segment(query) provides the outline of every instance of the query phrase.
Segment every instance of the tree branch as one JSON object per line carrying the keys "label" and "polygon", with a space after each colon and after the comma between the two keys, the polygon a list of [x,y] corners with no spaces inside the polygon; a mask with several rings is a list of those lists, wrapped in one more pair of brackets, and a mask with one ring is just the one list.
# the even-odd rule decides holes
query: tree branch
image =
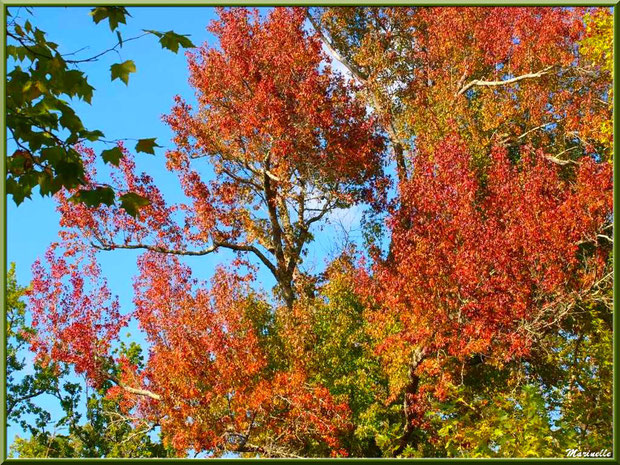
{"label": "tree branch", "polygon": [[310,13],[308,8],[306,10],[306,16],[312,25],[315,30],[319,35],[323,43],[336,60],[337,60],[350,72],[352,76],[362,84],[365,84],[367,79],[363,77],[360,71],[358,70],[351,64],[332,46],[331,42],[326,35],[320,26],[315,20]]}
{"label": "tree branch", "polygon": [[179,249],[172,249],[164,247],[145,244],[115,244],[107,243],[100,238],[97,234],[94,234],[101,245],[91,242],[91,245],[98,250],[109,251],[116,249],[138,249],[147,250],[159,253],[186,256],[203,256],[217,251],[220,247],[238,251],[244,251],[251,252],[257,256],[269,269],[277,279],[277,269],[273,264],[256,246],[231,243],[224,241],[214,240],[212,245],[205,249],[196,251]]}
{"label": "tree branch", "polygon": [[20,397],[13,399],[9,399],[7,402],[7,410],[6,414],[8,418],[14,409],[20,402],[31,399],[43,394],[47,391],[44,389],[40,389],[30,394]]}
{"label": "tree branch", "polygon": [[[265,194],[266,206],[268,210],[272,233],[272,243],[274,247],[276,259],[279,267],[283,267],[285,260],[282,244],[282,230],[279,223],[276,202],[276,193],[271,185],[271,177],[267,174],[270,167],[269,156],[266,156],[263,180],[263,189]],[[275,278],[278,278],[277,273]]]}
{"label": "tree branch", "polygon": [[[569,164],[580,164],[576,161],[572,160],[562,160],[558,158],[551,155],[544,155],[544,158],[551,162],[556,164],[562,166]],[[565,153],[567,151],[565,151],[561,153]]]}
{"label": "tree branch", "polygon": [[535,73],[531,73],[522,75],[512,78],[504,80],[491,81],[479,80],[472,80],[458,91],[455,96],[457,97],[461,95],[471,88],[475,86],[500,86],[513,84],[520,81],[528,79],[533,79],[538,78],[550,73],[553,67],[554,66],[549,66]]}
{"label": "tree branch", "polygon": [[[114,51],[123,44],[119,41],[114,46],[99,53],[91,57],[85,59],[75,60],[67,60],[63,58],[64,62],[70,64],[77,64],[96,61],[98,59],[102,56],[110,52]],[[13,34],[7,30],[6,32],[7,36],[12,38],[25,48],[28,52],[35,56],[38,56],[47,59],[52,59],[55,57],[38,52],[34,50],[29,46],[19,37]],[[152,33],[147,32],[140,35],[130,38],[124,39],[122,43],[124,43],[135,40],[139,39]],[[59,53],[60,56],[63,57],[63,55]]]}
{"label": "tree branch", "polygon": [[276,267],[259,249],[252,245],[246,245],[231,243],[220,241],[214,241],[214,245],[221,247],[226,248],[237,251],[244,251],[251,252],[259,258],[263,264],[265,264],[276,278],[278,278],[278,271]]}
{"label": "tree branch", "polygon": [[148,397],[155,400],[162,400],[160,395],[148,390],[137,388],[132,387],[127,385],[114,377],[110,377],[109,379],[127,392],[138,395]]}
{"label": "tree branch", "polygon": [[401,183],[407,180],[408,176],[404,154],[406,144],[400,140],[393,122],[391,114],[384,116],[389,113],[384,110],[374,91],[368,87],[368,77],[364,77],[361,71],[348,61],[332,46],[331,42],[320,26],[307,9],[306,16],[320,37],[323,43],[337,61],[341,63],[359,83],[367,86],[370,97],[378,115],[383,117],[384,128],[388,134],[394,153],[397,164],[397,172],[399,180]]}
{"label": "tree branch", "polygon": [[214,252],[218,249],[219,245],[215,244],[205,249],[196,251],[176,249],[169,249],[164,247],[145,244],[111,244],[100,241],[101,245],[91,242],[92,246],[100,250],[108,251],[116,249],[142,249],[167,254],[189,256],[202,256]]}
{"label": "tree branch", "polygon": [[409,404],[410,400],[407,396],[415,396],[418,392],[420,378],[416,371],[419,365],[425,360],[428,355],[428,349],[418,347],[413,351],[409,365],[408,382],[405,388],[405,393],[403,403],[403,411],[405,418],[405,425],[403,429],[403,433],[398,441],[399,445],[394,452],[395,457],[403,453],[408,444],[412,441],[414,430],[413,422],[415,413]]}

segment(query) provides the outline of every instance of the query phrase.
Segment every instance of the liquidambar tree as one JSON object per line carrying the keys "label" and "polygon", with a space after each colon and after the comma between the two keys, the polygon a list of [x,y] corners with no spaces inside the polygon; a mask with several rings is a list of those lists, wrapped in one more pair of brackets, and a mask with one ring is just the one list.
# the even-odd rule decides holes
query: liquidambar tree
{"label": "liquidambar tree", "polygon": [[[113,176],[114,189],[149,199],[134,215],[113,205],[93,208],[70,201],[71,191],[58,192],[62,237],[35,266],[30,302],[37,334],[31,342],[40,359],[70,363],[94,385],[113,384],[107,394],[119,401],[127,417],[160,426],[164,441],[182,456],[194,451],[218,456],[228,451],[257,456],[334,456],[559,455],[565,446],[585,443],[605,447],[610,431],[610,387],[596,390],[596,407],[607,420],[595,424],[583,414],[585,372],[610,384],[610,270],[612,190],[610,115],[611,87],[606,10],[547,8],[338,8],[332,9],[274,8],[265,18],[245,9],[222,9],[210,29],[218,39],[218,47],[204,46],[189,56],[190,81],[196,90],[196,109],[178,98],[166,122],[174,129],[176,149],[167,153],[168,169],[177,172],[188,203],[169,206],[149,175],[137,173],[133,157],[125,149]],[[375,217],[367,236],[383,229],[390,234],[359,252],[348,249],[319,276],[303,271],[303,259],[318,229],[334,209],[364,204]],[[133,312],[122,311],[101,274],[95,256],[119,249],[140,249]],[[196,279],[178,256],[212,254],[224,249],[238,253],[234,261],[217,269],[210,285]],[[116,352],[120,330],[135,318],[148,342],[146,361]],[[256,267],[268,269],[277,283],[271,296],[256,285]],[[323,50],[328,49],[349,70],[350,80],[334,73]],[[87,181],[96,186],[95,154],[81,147],[88,166]],[[598,354],[585,361],[579,351],[582,344]],[[390,161],[395,167],[395,180],[384,169]]]}

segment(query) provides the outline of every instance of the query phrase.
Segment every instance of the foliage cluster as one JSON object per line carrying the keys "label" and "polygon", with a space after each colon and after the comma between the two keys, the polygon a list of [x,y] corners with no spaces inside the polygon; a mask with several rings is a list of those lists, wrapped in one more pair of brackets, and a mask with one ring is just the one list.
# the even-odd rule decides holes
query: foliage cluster
{"label": "foliage cluster", "polygon": [[[172,205],[150,175],[139,172],[133,154],[121,143],[102,156],[113,165],[109,189],[133,198],[132,206],[74,198],[99,189],[96,154],[83,142],[82,128],[68,143],[80,164],[80,183],[60,183],[54,191],[61,217],[61,236],[35,264],[29,290],[10,285],[10,370],[24,368],[17,353],[27,343],[36,354],[34,375],[9,379],[15,422],[26,411],[40,418],[29,439],[19,439],[13,449],[21,456],[167,456],[238,454],[247,457],[561,457],[568,448],[612,449],[612,392],[613,176],[611,13],[607,8],[522,8],[332,7],[328,8],[275,8],[265,15],[244,8],[218,9],[219,19],[209,26],[219,43],[196,48],[188,54],[190,82],[197,92],[195,107],[178,98],[165,121],[173,129],[175,149],[166,152],[167,168],[177,174],[186,202]],[[336,209],[366,208],[367,244],[348,245],[317,275],[304,265],[306,254]],[[139,250],[132,311],[121,309],[96,261],[100,253],[122,253],[123,249]],[[29,401],[39,391],[61,399],[70,433],[56,437],[42,429],[49,419]],[[205,256],[223,250],[236,252],[236,260],[218,267],[209,283],[197,279],[182,256]],[[119,334],[132,321],[137,322],[147,344],[125,346]],[[62,381],[71,371],[86,378],[90,394]],[[190,46],[176,36],[153,32],[165,47]],[[272,292],[261,288],[257,279],[262,268],[277,282]],[[87,422],[81,421],[74,405],[82,394],[88,399]],[[333,70],[326,50],[348,70],[348,78]],[[130,65],[113,67],[112,76],[125,80]],[[22,294],[34,319],[27,326]],[[112,30],[125,17],[108,16]],[[204,165],[214,170],[211,179],[200,175]]]}

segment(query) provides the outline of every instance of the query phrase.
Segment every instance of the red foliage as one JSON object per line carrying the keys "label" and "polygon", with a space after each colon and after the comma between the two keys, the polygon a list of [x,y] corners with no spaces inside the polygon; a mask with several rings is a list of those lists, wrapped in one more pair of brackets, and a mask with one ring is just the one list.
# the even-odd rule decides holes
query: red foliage
{"label": "red foliage", "polygon": [[[492,152],[489,168],[483,175],[473,167],[471,156],[458,137],[449,137],[432,153],[422,153],[417,157],[414,176],[401,189],[401,207],[391,216],[392,252],[389,259],[376,265],[377,286],[372,289],[380,308],[373,316],[376,325],[387,329],[388,336],[381,347],[385,352],[421,347],[434,356],[420,364],[419,373],[426,371],[436,380],[439,373],[436,360],[465,360],[479,354],[490,355],[500,361],[527,356],[530,347],[545,330],[557,323],[601,275],[608,254],[599,247],[594,255],[579,252],[588,244],[597,244],[597,234],[612,216],[612,167],[585,157],[571,175],[572,168],[561,167],[547,160],[543,150],[523,147],[517,162],[511,161],[505,149],[497,148]],[[399,329],[389,334],[397,320]]]}
{"label": "red foliage", "polygon": [[[34,267],[30,303],[37,335],[31,342],[38,355],[71,364],[95,386],[110,378],[118,384],[107,395],[120,399],[125,411],[160,424],[166,440],[181,454],[190,449],[220,454],[229,450],[267,455],[305,450],[317,442],[334,455],[346,455],[339,438],[352,427],[350,408],[315,381],[298,355],[273,363],[279,347],[259,317],[270,299],[253,290],[254,274],[241,274],[242,266],[252,270],[248,255],[258,259],[274,274],[286,305],[272,304],[267,312],[288,312],[292,322],[278,337],[309,330],[297,298],[315,282],[300,271],[304,248],[312,239],[310,227],[334,209],[366,201],[381,206],[387,181],[383,174],[384,139],[351,86],[328,68],[318,38],[305,30],[302,8],[275,8],[264,20],[254,11],[220,8],[220,18],[210,28],[220,42],[217,48],[205,45],[189,56],[190,83],[196,88],[198,107],[195,111],[179,98],[166,122],[173,128],[177,149],[167,153],[168,167],[179,174],[181,186],[191,205],[169,205],[149,174],[137,175],[134,160],[127,150],[108,181],[120,195],[133,191],[149,200],[135,219],[117,205],[92,208],[69,201],[69,191],[57,194],[62,229],[60,239]],[[415,45],[404,51],[406,65],[389,74],[396,55],[385,54],[366,84],[369,94],[381,89],[386,74],[395,80],[376,113],[397,101],[382,122],[397,123],[389,137],[402,148],[415,138],[415,148],[398,169],[409,170],[399,186],[398,208],[390,212],[391,243],[389,256],[360,277],[360,290],[372,305],[367,314],[380,356],[399,371],[410,367],[412,354],[419,358],[407,375],[433,381],[395,392],[393,398],[404,394],[406,418],[423,428],[426,398],[431,394],[443,400],[450,377],[447,365],[479,355],[492,356],[498,364],[527,355],[539,336],[558,323],[596,282],[608,258],[603,248],[591,247],[612,214],[612,166],[584,157],[552,162],[543,147],[554,147],[558,156],[576,148],[568,133],[582,125],[580,105],[591,103],[594,94],[574,92],[574,83],[588,74],[547,73],[496,92],[493,86],[476,84],[476,98],[459,91],[472,80],[497,80],[572,65],[583,28],[577,9],[423,8],[410,15],[408,10],[388,10],[388,18],[401,22]],[[127,248],[148,250],[138,258],[133,313],[122,315],[95,261],[96,248],[107,250]],[[230,269],[218,268],[210,284],[198,281],[176,255],[204,255],[223,247],[241,254]],[[111,349],[128,320],[136,319],[148,342],[148,357],[143,368],[134,367],[124,356],[113,359]],[[87,166],[87,188],[99,187],[93,151],[81,148]],[[190,162],[205,156],[215,174],[208,182]],[[371,67],[374,53],[364,44],[358,58]]]}
{"label": "red foliage", "polygon": [[68,246],[62,254],[58,249],[58,244],[54,244],[47,251],[45,258],[48,269],[38,259],[33,266],[33,278],[31,287],[28,291],[30,309],[33,315],[33,326],[37,331],[37,337],[32,339],[33,350],[41,357],[74,365],[75,371],[80,374],[85,374],[92,385],[99,386],[107,377],[105,364],[113,342],[117,340],[120,329],[127,324],[127,318],[120,314],[118,300],[112,296],[98,266],[92,249],[76,245]]}
{"label": "red foliage", "polygon": [[[382,175],[383,139],[378,135],[375,121],[367,116],[366,107],[352,96],[352,89],[325,64],[320,41],[304,29],[304,8],[276,8],[262,21],[257,11],[239,8],[218,10],[221,19],[208,28],[218,39],[219,48],[204,46],[189,55],[190,82],[196,90],[198,107],[195,111],[178,96],[171,115],[164,118],[174,131],[177,149],[167,154],[169,167],[179,172],[185,193],[193,202],[190,224],[195,227],[195,237],[205,241],[217,231],[217,237],[229,239],[245,238],[255,223],[252,216],[264,201],[256,192],[264,184],[263,175],[267,172],[273,185],[273,204],[296,202],[300,191],[315,192],[344,206],[356,201],[377,199],[376,191],[383,192],[386,180]],[[197,170],[190,167],[190,159],[208,157],[217,179],[210,183],[203,181]]]}
{"label": "red foliage", "polygon": [[222,269],[218,270],[209,290],[191,278],[191,271],[173,258],[164,259],[156,254],[148,253],[140,259],[141,276],[136,280],[136,315],[150,342],[149,361],[145,371],[149,388],[163,394],[153,411],[157,418],[165,417],[160,424],[176,449],[212,450],[231,446],[231,433],[248,431],[254,427],[279,435],[283,444],[298,442],[295,431],[302,428],[305,436],[313,436],[337,450],[339,432],[349,427],[347,405],[336,404],[327,390],[319,386],[309,386],[303,370],[275,371],[267,366],[267,356],[261,342],[259,330],[251,319],[252,306],[258,304],[247,284],[249,277],[243,278]]}

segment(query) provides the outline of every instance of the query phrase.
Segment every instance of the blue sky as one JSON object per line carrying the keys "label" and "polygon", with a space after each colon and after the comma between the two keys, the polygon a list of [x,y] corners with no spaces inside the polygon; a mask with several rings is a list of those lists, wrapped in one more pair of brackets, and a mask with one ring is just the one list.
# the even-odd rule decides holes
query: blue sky
{"label": "blue sky", "polygon": [[[175,54],[162,48],[153,35],[126,43],[117,53],[109,53],[96,62],[85,64],[79,68],[88,75],[90,84],[96,88],[91,105],[76,101],[74,107],[88,129],[98,129],[104,132],[106,139],[139,138],[155,137],[162,148],[156,149],[156,156],[141,153],[136,155],[137,168],[152,175],[167,199],[172,202],[181,200],[182,196],[177,177],[166,170],[164,152],[171,147],[171,131],[161,120],[161,116],[169,112],[175,95],[180,95],[191,103],[194,99],[194,93],[187,81],[188,74],[184,49]],[[57,239],[59,218],[52,198],[41,198],[37,193],[16,208],[10,197],[7,201],[7,260],[17,264],[17,274],[20,284],[27,285],[31,277],[31,266],[38,257],[42,256],[49,244]],[[46,32],[48,39],[59,44],[59,51],[64,54],[88,47],[75,55],[75,59],[86,58],[109,48],[116,43],[116,36],[110,30],[106,21],[95,25],[86,7],[36,7],[31,17],[23,9],[13,8],[12,13],[30,21],[35,26]],[[198,46],[206,41],[215,46],[215,39],[205,28],[216,15],[214,9],[207,7],[133,7],[128,9],[132,16],[119,28],[124,39],[140,35],[143,28],[164,31],[173,30],[178,33],[191,35],[191,40]],[[331,223],[316,239],[306,260],[306,268],[316,271],[322,270],[327,258],[334,256],[341,241],[343,228],[351,231],[352,238],[359,239],[359,222],[361,210],[355,208],[338,212],[331,216]],[[101,266],[113,292],[118,295],[123,309],[127,312],[132,311],[132,279],[136,272],[136,259],[140,252],[127,250],[99,254]],[[226,252],[202,257],[189,257],[184,261],[192,267],[196,276],[205,279],[210,277],[216,264],[231,258],[232,254]],[[110,82],[110,65],[132,59],[136,64],[137,72],[130,75],[128,87],[119,80]],[[258,276],[264,290],[270,290],[274,283],[272,276],[263,270]],[[12,426],[8,432],[9,445],[19,430]],[[133,338],[141,339],[133,324],[129,329]],[[92,144],[97,152],[110,147],[103,144]],[[57,415],[58,408],[51,406],[50,410]],[[127,148],[132,148],[136,143],[127,142]],[[12,148],[9,140],[9,154]]]}
{"label": "blue sky", "polygon": [[[164,152],[170,145],[171,131],[161,120],[161,116],[170,110],[174,95],[179,94],[191,101],[193,93],[187,82],[186,58],[183,49],[177,54],[162,49],[155,36],[146,36],[141,39],[125,43],[118,53],[109,53],[96,62],[84,64],[79,68],[88,75],[90,84],[96,88],[91,105],[76,100],[74,107],[88,129],[101,129],[108,139],[157,137],[158,143],[165,147],[157,150],[156,155],[140,154],[136,160],[140,169],[151,173],[171,200],[178,199],[179,192],[177,178],[165,169]],[[58,217],[53,199],[35,194],[17,208],[10,198],[7,202],[7,260],[16,263],[18,280],[24,286],[32,278],[30,269],[33,263],[58,236]],[[47,33],[48,40],[58,43],[60,53],[71,53],[84,47],[89,47],[74,55],[76,59],[86,58],[109,48],[116,43],[116,35],[110,31],[106,21],[95,25],[89,13],[91,9],[82,7],[39,7],[33,9],[32,17],[23,9],[13,8],[12,13],[26,19]],[[119,30],[125,39],[140,35],[143,29],[167,31],[172,29],[179,33],[190,34],[196,46],[206,41],[213,44],[216,39],[206,31],[206,26],[216,15],[212,8],[198,7],[166,8],[136,7],[128,9],[132,17]],[[132,278],[136,271],[135,260],[138,254],[132,250],[112,254],[100,254],[100,263],[113,291],[118,295],[125,312],[132,309]],[[112,64],[131,59],[136,63],[137,72],[130,76],[129,87],[119,80],[111,82],[109,69]],[[54,399],[39,400],[56,416],[60,411]],[[9,445],[20,431],[17,427],[10,427],[7,436]],[[204,257],[202,269],[212,269],[211,257]],[[100,151],[108,146],[94,144],[93,148]]]}
{"label": "blue sky", "polygon": [[[109,53],[98,62],[85,64],[80,69],[88,74],[90,83],[96,88],[91,106],[78,100],[74,106],[87,128],[102,130],[107,139],[157,137],[158,143],[165,147],[157,150],[156,156],[140,153],[137,158],[139,168],[150,173],[163,185],[167,195],[175,197],[177,183],[176,176],[165,171],[164,150],[170,146],[171,131],[161,120],[161,116],[171,109],[173,96],[178,94],[191,100],[194,94],[187,82],[186,58],[183,51],[175,54],[161,48],[155,37],[148,36],[139,40],[126,43],[119,53]],[[17,208],[9,199],[7,211],[7,260],[17,262],[20,279],[26,281],[30,278],[30,265],[57,236],[58,217],[53,200],[35,195]],[[90,48],[79,53],[75,58],[88,57],[115,44],[117,39],[104,21],[95,26],[89,14],[89,8],[67,7],[40,7],[33,10],[34,15],[31,22],[47,33],[49,39],[57,42],[62,53],[70,53],[85,46]],[[138,36],[143,29],[172,30],[189,35],[196,45],[215,40],[206,30],[205,26],[215,15],[213,8],[162,8],[136,7],[128,10],[132,16],[120,29],[124,38]],[[110,64],[130,59],[136,63],[137,72],[130,75],[129,87],[119,80],[110,82]],[[108,147],[102,144],[92,144],[97,151]],[[118,265],[119,272],[127,268]],[[20,15],[26,15],[22,8]]]}

